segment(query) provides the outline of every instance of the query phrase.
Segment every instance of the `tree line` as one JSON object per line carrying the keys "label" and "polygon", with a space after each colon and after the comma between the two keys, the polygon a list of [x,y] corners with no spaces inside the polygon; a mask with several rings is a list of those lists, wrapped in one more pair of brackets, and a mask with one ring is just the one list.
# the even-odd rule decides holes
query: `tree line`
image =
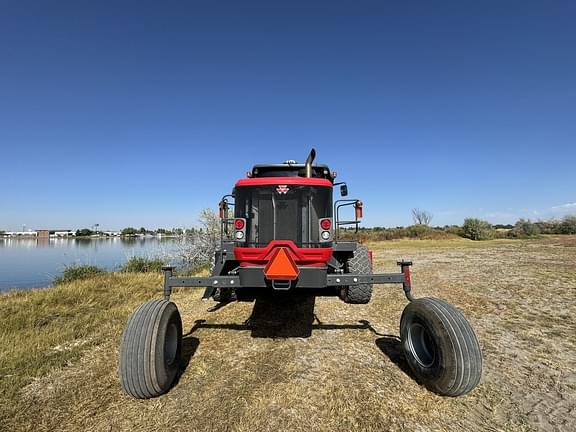
{"label": "tree line", "polygon": [[[576,215],[569,215],[559,220],[555,219],[534,222],[528,219],[521,218],[513,224],[492,224],[487,221],[476,218],[466,218],[462,225],[449,225],[432,227],[428,224],[416,223],[406,227],[401,226],[390,228],[385,227],[359,228],[359,235],[362,240],[392,240],[405,238],[426,239],[443,239],[457,236],[474,240],[485,240],[497,238],[526,238],[535,237],[542,234],[576,234]],[[354,229],[346,229],[339,231],[342,238],[353,238],[355,234]],[[415,223],[423,220],[414,217]],[[431,220],[431,215],[426,219],[429,224]]]}

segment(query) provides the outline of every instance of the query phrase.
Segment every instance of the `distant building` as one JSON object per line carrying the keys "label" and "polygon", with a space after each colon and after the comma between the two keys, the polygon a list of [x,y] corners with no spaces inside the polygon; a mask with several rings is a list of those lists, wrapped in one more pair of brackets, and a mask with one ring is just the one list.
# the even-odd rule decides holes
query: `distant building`
{"label": "distant building", "polygon": [[102,231],[101,234],[102,234],[109,237],[118,237],[122,234],[118,231]]}
{"label": "distant building", "polygon": [[11,237],[24,236],[36,236],[38,232],[34,231],[8,231],[4,234]]}
{"label": "distant building", "polygon": [[36,230],[36,234],[38,238],[62,237],[66,237],[73,236],[75,235],[74,231],[67,229],[61,229],[47,230],[41,229],[43,230]]}

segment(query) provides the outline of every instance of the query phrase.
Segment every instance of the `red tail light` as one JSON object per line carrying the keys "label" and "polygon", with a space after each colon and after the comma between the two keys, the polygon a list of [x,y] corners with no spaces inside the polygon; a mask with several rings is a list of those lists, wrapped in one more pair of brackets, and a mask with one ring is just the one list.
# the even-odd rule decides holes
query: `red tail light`
{"label": "red tail light", "polygon": [[235,229],[238,230],[243,230],[245,225],[245,223],[244,219],[235,219],[234,224]]}
{"label": "red tail light", "polygon": [[324,230],[329,230],[331,227],[331,223],[332,223],[330,219],[323,219],[320,223],[321,228]]}

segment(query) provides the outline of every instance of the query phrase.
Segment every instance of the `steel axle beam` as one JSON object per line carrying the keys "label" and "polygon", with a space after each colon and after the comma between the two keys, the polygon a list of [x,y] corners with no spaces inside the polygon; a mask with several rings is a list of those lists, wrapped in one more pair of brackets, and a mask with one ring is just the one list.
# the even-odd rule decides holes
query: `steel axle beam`
{"label": "steel axle beam", "polygon": [[[412,263],[408,261],[399,261],[397,264],[402,268],[402,273],[363,274],[328,274],[326,278],[326,286],[338,287],[339,286],[351,286],[363,284],[402,284],[405,295],[409,301],[413,301],[414,297],[411,293],[411,284],[410,267]],[[240,276],[220,276],[198,277],[173,277],[174,266],[164,266],[162,269],[164,273],[164,299],[169,300],[173,287],[193,287],[231,288],[240,287]]]}

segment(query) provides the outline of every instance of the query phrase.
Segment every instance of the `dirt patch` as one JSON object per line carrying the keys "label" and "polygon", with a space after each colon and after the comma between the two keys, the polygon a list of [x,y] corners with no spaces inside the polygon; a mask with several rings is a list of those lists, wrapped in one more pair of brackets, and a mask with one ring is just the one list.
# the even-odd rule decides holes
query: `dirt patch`
{"label": "dirt patch", "polygon": [[458,398],[445,398],[432,394],[414,380],[404,360],[398,338],[399,317],[406,302],[399,286],[380,286],[369,305],[346,305],[334,298],[263,300],[252,303],[232,303],[213,312],[207,311],[214,303],[200,301],[201,292],[181,291],[173,295],[184,319],[184,370],[176,386],[167,395],[148,401],[135,401],[122,394],[116,374],[118,338],[88,350],[82,359],[35,380],[20,392],[20,407],[1,429],[20,430],[135,430],[248,431],[307,430],[320,431],[349,430],[479,431],[572,430],[576,409],[576,237],[547,239],[461,248],[450,244],[419,248],[385,242],[374,245],[375,269],[393,272],[396,259],[402,257],[414,259],[414,290],[416,295],[444,297],[463,311],[476,330],[483,349],[484,371],[482,382],[470,395]]}

